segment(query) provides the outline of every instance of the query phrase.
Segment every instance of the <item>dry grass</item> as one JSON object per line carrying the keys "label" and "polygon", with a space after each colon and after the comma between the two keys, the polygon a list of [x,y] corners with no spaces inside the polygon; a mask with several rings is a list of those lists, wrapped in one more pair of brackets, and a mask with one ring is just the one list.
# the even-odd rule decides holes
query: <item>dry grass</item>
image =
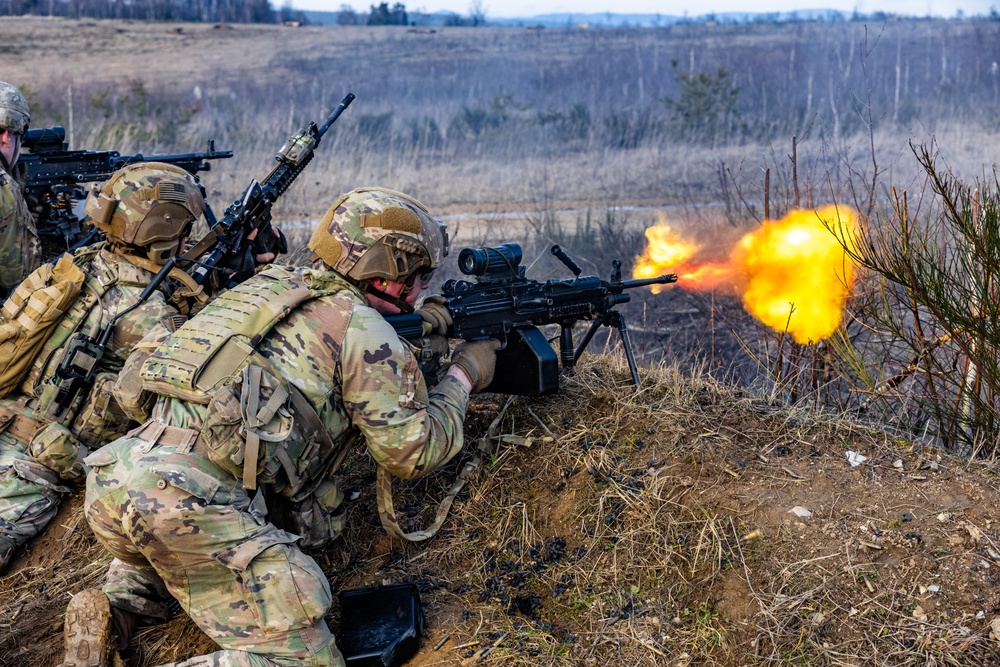
{"label": "dry grass", "polygon": [[[380,184],[412,193],[440,213],[524,211],[540,208],[722,203],[740,212],[741,220],[760,218],[763,169],[771,169],[773,213],[793,200],[789,157],[791,136],[798,136],[798,167],[803,203],[851,199],[852,189],[870,181],[873,167],[867,127],[874,122],[875,159],[900,186],[917,174],[906,144],[935,136],[958,175],[977,176],[998,152],[993,109],[997,93],[982,46],[995,43],[997,25],[989,22],[892,22],[883,26],[840,24],[588,31],[584,30],[442,29],[434,33],[410,33],[405,28],[320,26],[298,29],[259,25],[214,26],[26,17],[5,19],[0,27],[5,79],[23,85],[35,107],[35,124],[68,124],[71,98],[75,146],[149,152],[199,150],[212,138],[238,156],[204,177],[217,207],[237,196],[250,178],[264,176],[275,151],[296,127],[329,111],[349,89],[359,96],[320,149],[315,162],[275,210],[285,220],[316,219],[337,194],[360,185]],[[679,95],[671,61],[709,72],[726,66],[741,90],[741,118],[759,131],[696,146],[662,128],[623,149],[607,136],[607,121],[616,114],[670,120],[661,98]],[[590,116],[578,135],[568,136],[558,123],[542,123],[540,114],[565,114],[579,103]],[[495,123],[473,135],[462,119],[480,112]],[[897,109],[894,85],[897,49],[906,74]]]}
{"label": "dry grass", "polygon": [[[428,544],[404,545],[380,533],[374,505],[372,461],[360,451],[345,467],[344,487],[362,493],[349,507],[347,533],[332,549],[314,553],[337,589],[404,580],[419,585],[430,628],[414,664],[595,665],[607,663],[637,665],[984,665],[1000,659],[1000,642],[991,638],[989,624],[1000,608],[993,572],[1000,564],[1000,502],[995,465],[971,465],[885,432],[809,410],[783,410],[671,367],[644,370],[642,390],[632,393],[622,357],[593,357],[567,379],[564,393],[543,399],[481,399],[473,403],[467,431],[470,443],[492,434],[493,455],[460,495],[442,532]],[[61,547],[36,542],[30,555],[40,567],[18,565],[0,581],[6,627],[0,628],[0,663],[48,665],[58,652],[60,613],[69,593],[96,582],[105,564],[88,530],[78,523],[78,508],[60,515],[71,537]],[[181,615],[168,624],[144,630],[133,647],[129,664],[150,665],[211,651],[211,643]],[[396,485],[404,529],[427,520],[431,501],[443,496],[462,460],[427,479]],[[843,453],[849,449],[870,457],[860,468],[851,468]],[[813,515],[803,519],[788,512],[794,506],[807,507]],[[329,617],[334,628],[339,623],[336,606]]]}
{"label": "dry grass", "polygon": [[[980,559],[992,562],[992,476],[930,480],[945,474],[915,472],[937,456],[849,422],[830,421],[812,413],[777,410],[668,369],[647,373],[643,390],[633,397],[621,383],[627,375],[620,359],[611,356],[589,366],[569,383],[567,395],[530,403],[519,399],[503,418],[500,433],[536,439],[530,448],[501,443],[494,464],[460,505],[444,535],[428,548],[396,547],[386,555],[407,576],[423,583],[434,607],[453,608],[436,613],[432,641],[448,633],[451,647],[477,641],[446,664],[472,658],[486,645],[499,664],[793,664],[986,664],[1000,656],[988,628],[994,596],[975,597],[991,579]],[[943,523],[935,515],[961,487],[984,496],[965,502]],[[851,446],[878,462],[861,475],[851,469],[842,455]],[[891,479],[889,458],[903,457],[908,472]],[[787,511],[798,503],[812,508],[813,518],[798,520]],[[539,444],[549,431],[557,436],[554,444]],[[938,471],[962,464],[944,458]],[[942,589],[937,595],[926,590],[935,581]],[[431,651],[417,664],[434,664]],[[905,536],[920,531],[921,541]]]}
{"label": "dry grass", "polygon": [[[716,329],[745,325],[737,305],[673,290],[655,300],[638,294],[628,318],[647,363],[665,354],[686,363],[643,370],[643,387],[633,394],[613,340],[595,339],[590,357],[555,396],[538,400],[481,398],[473,403],[466,437],[493,442],[493,457],[460,496],[441,534],[427,545],[399,544],[381,533],[373,503],[374,464],[361,452],[347,462],[344,485],[362,495],[351,503],[345,540],[315,556],[338,589],[405,580],[419,585],[431,627],[415,664],[596,665],[988,665],[1000,661],[1000,645],[989,629],[1000,608],[994,573],[1000,565],[1000,506],[993,463],[975,466],[871,425],[836,419],[815,407],[782,409],[710,378],[739,370],[730,353],[717,359]],[[624,238],[655,220],[655,209],[671,204],[670,221],[715,238],[762,217],[762,169],[771,168],[772,216],[794,201],[786,147],[764,142],[698,148],[665,139],[625,150],[595,140],[564,147],[517,131],[469,143],[403,146],[362,141],[361,117],[394,110],[396,123],[427,113],[444,127],[463,105],[487,105],[495,95],[497,71],[537,110],[584,99],[597,118],[632,97],[593,78],[575,77],[582,88],[552,88],[552,74],[606,63],[611,79],[626,71],[645,76],[645,110],[669,90],[666,59],[697,52],[700,66],[767,56],[766,73],[793,72],[782,59],[814,34],[648,31],[544,32],[446,30],[429,36],[382,29],[235,27],[21,19],[0,22],[6,80],[30,83],[44,122],[62,122],[68,85],[75,87],[77,145],[135,150],[193,150],[212,137],[239,155],[205,176],[213,201],[226,202],[269,167],[270,156],[297,124],[332,107],[348,88],[360,96],[276,211],[300,248],[309,224],[339,191],[374,183],[411,192],[448,217],[458,238],[467,243],[581,241],[577,256],[588,272],[606,275],[609,248],[567,231],[586,216],[648,205],[608,224]],[[70,594],[99,580],[107,559],[80,518],[78,496],[0,582],[0,664],[53,664],[58,658],[62,611]],[[956,173],[978,174],[997,152],[997,133],[972,112],[946,110],[970,83],[950,69],[952,87],[922,89],[930,119],[884,124],[885,108],[875,110],[875,160],[900,185],[915,185],[905,139],[936,135]],[[797,169],[804,205],[865,195],[874,167],[860,119],[836,135],[818,119],[800,138]],[[165,625],[142,630],[128,658],[131,664],[152,665],[210,651],[211,643],[182,616]],[[941,50],[955,44],[955,58],[992,40],[994,25],[926,23],[889,26],[926,44],[937,75]],[[399,485],[397,507],[408,526],[426,520],[430,500],[442,497],[463,460],[426,479]],[[856,26],[833,26],[814,49],[800,49],[796,68],[806,60],[844,74],[859,46]],[[804,84],[789,73],[787,81],[754,85],[794,97]],[[861,65],[842,77],[853,101],[863,100],[856,78]],[[528,274],[541,279],[559,273],[540,259]],[[659,48],[664,66],[633,65]],[[848,449],[869,457],[859,469],[845,462]],[[258,68],[244,65],[249,44],[263,61]],[[810,509],[810,518],[788,513],[796,505]],[[884,66],[870,82],[885,87]],[[148,118],[135,119],[140,101]]]}

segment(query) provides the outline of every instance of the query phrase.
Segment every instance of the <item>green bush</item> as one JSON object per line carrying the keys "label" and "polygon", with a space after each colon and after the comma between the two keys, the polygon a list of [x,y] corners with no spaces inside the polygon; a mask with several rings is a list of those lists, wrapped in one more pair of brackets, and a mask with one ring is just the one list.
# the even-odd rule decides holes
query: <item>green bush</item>
{"label": "green bush", "polygon": [[[896,194],[889,212],[876,214],[856,239],[845,239],[845,246],[873,278],[874,298],[869,299],[861,316],[871,322],[872,342],[882,347],[873,354],[853,351],[856,358],[892,359],[876,376],[860,374],[870,395],[896,411],[902,400],[917,408],[907,410],[908,426],[938,434],[945,446],[958,454],[995,454],[1000,440],[1000,272],[1000,182],[995,171],[989,179],[966,185],[940,166],[927,147],[913,149],[933,188],[933,202],[922,196],[913,213],[906,192]],[[862,369],[872,364],[858,363],[854,367]]]}
{"label": "green bush", "polygon": [[711,145],[733,138],[740,128],[740,118],[737,106],[739,90],[728,70],[722,66],[713,72],[701,71],[691,74],[679,71],[677,61],[673,61],[674,74],[679,90],[677,99],[666,97],[661,100],[671,114],[670,130],[677,139],[691,143],[706,143]]}

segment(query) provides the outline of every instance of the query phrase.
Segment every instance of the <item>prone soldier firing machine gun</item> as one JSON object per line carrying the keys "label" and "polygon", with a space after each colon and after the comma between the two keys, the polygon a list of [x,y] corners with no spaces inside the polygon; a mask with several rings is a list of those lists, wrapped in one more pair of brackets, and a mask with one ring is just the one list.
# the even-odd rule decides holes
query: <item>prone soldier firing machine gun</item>
{"label": "prone soldier firing machine gun", "polygon": [[[614,260],[610,281],[594,276],[581,276],[582,269],[559,245],[552,246],[551,251],[576,277],[569,279],[553,279],[543,282],[525,278],[521,247],[515,243],[506,243],[496,247],[463,249],[458,256],[459,269],[466,275],[476,276],[476,282],[449,280],[442,288],[442,298],[452,318],[447,336],[471,340],[498,339],[505,344],[498,353],[494,381],[485,391],[530,396],[554,393],[559,387],[559,360],[564,369],[573,368],[601,326],[613,327],[619,333],[635,386],[639,386],[638,372],[624,316],[614,307],[632,300],[627,290],[643,286],[676,282],[678,276],[670,274],[648,279],[622,280],[620,259]],[[417,313],[385,317],[400,336],[409,340],[418,340],[422,335],[422,320]],[[560,351],[558,356],[537,326],[560,324]],[[573,327],[580,320],[592,321],[579,345],[574,346]]]}
{"label": "prone soldier firing machine gun", "polygon": [[150,155],[122,155],[117,151],[68,150],[63,126],[28,130],[21,145],[27,152],[20,157],[18,167],[24,171],[24,192],[36,219],[36,227],[46,249],[57,248],[61,251],[94,241],[99,232],[94,228],[89,235],[74,211],[75,203],[87,197],[83,183],[104,181],[116,171],[129,164],[144,162],[159,162],[171,164],[184,169],[193,175],[211,168],[210,160],[232,158],[233,151],[215,151],[214,141],[209,141],[208,152]]}
{"label": "prone soldier firing machine gun", "polygon": [[80,397],[87,395],[95,383],[99,362],[103,357],[116,322],[148,299],[179,264],[195,264],[196,270],[189,273],[198,285],[203,285],[216,270],[226,279],[220,281],[221,287],[231,287],[254,274],[256,254],[288,252],[285,240],[271,225],[271,210],[274,203],[288,188],[311,160],[322,137],[356,97],[349,93],[320,127],[313,121],[290,137],[275,157],[278,163],[261,183],[253,179],[240,198],[227,208],[221,219],[209,218],[210,230],[202,239],[181,256],[171,257],[151,280],[133,305],[118,314],[93,337],[81,332],[71,338],[56,374],[60,380],[59,389],[46,415],[47,419],[64,423],[75,416]]}

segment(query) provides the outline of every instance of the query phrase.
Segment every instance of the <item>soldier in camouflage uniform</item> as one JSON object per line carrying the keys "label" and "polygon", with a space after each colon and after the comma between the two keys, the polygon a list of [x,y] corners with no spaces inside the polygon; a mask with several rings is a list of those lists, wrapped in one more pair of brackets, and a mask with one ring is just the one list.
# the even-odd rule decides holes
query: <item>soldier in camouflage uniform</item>
{"label": "soldier in camouflage uniform", "polygon": [[34,222],[20,188],[13,176],[13,169],[20,155],[21,142],[30,122],[29,108],[26,101],[16,87],[0,81],[0,295],[7,294],[41,263],[41,250]]}
{"label": "soldier in camouflage uniform", "polygon": [[[137,359],[143,389],[154,394],[151,409],[142,396],[119,387],[123,403],[149,412],[151,418],[126,436],[90,455],[85,514],[96,535],[114,557],[102,595],[91,589],[74,597],[67,612],[65,666],[94,667],[109,664],[107,620],[112,613],[120,639],[129,634],[137,616],[165,618],[164,595],[167,591],[222,650],[178,665],[328,666],[345,664],[323,619],[331,604],[331,588],[318,565],[300,550],[299,543],[317,544],[340,534],[343,494],[330,476],[358,435],[378,464],[400,478],[419,478],[451,459],[462,448],[464,419],[470,392],[482,390],[493,378],[497,341],[461,343],[452,355],[453,364],[440,382],[428,389],[413,352],[381,315],[411,311],[429,273],[440,264],[447,250],[447,235],[421,204],[406,195],[380,189],[359,189],[339,198],[321,221],[310,242],[316,262],[312,269],[270,268],[220,296],[152,352],[137,347],[127,366]],[[294,534],[277,527],[268,516],[265,498],[291,499],[299,518]],[[443,306],[424,314],[428,329],[443,335],[449,319]],[[125,370],[119,384],[134,385]]]}
{"label": "soldier in camouflage uniform", "polygon": [[[160,290],[115,322],[93,386],[60,415],[53,410],[61,381],[56,373],[72,335],[79,333],[94,337],[120,313],[138,303],[138,297],[167,258],[176,254],[193,221],[206,210],[198,185],[188,173],[169,164],[147,163],[126,167],[89,195],[85,207],[93,222],[107,234],[107,241],[77,250],[71,265],[81,269],[82,290],[63,315],[15,390],[0,401],[0,570],[9,562],[15,548],[31,539],[55,516],[61,496],[70,491],[66,483],[83,475],[82,457],[128,430],[129,420],[109,394],[120,367],[137,342],[150,332],[169,333],[185,320],[174,306],[167,304]],[[25,290],[35,289],[35,273],[26,281],[2,312],[11,319],[10,306]]]}

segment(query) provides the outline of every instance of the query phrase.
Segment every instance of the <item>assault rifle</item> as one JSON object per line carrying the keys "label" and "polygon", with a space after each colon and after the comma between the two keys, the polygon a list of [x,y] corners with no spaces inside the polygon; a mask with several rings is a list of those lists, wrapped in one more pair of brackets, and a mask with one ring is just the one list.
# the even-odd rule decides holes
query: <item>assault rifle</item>
{"label": "assault rifle", "polygon": [[271,210],[274,203],[288,188],[314,156],[314,151],[329,128],[356,97],[350,92],[320,127],[311,122],[289,138],[274,158],[279,162],[260,183],[253,179],[241,196],[228,207],[220,220],[212,226],[208,234],[186,252],[179,261],[197,260],[197,266],[191,274],[198,284],[203,284],[214,269],[228,273],[228,287],[238,284],[254,273],[256,254],[288,252],[284,236],[276,235],[271,225]]}
{"label": "assault rifle", "polygon": [[195,263],[196,269],[189,274],[199,285],[204,283],[214,270],[219,270],[228,276],[229,286],[234,285],[252,275],[256,266],[255,254],[271,252],[279,253],[288,251],[284,237],[276,235],[271,225],[271,209],[273,204],[287,189],[312,158],[316,147],[324,134],[356,96],[349,93],[319,128],[313,121],[288,140],[276,156],[278,163],[261,183],[253,179],[239,200],[234,201],[218,221],[210,217],[211,230],[182,256],[171,257],[150,281],[133,305],[116,315],[94,338],[80,331],[70,339],[56,374],[61,380],[58,392],[47,412],[48,419],[65,423],[78,403],[78,398],[93,388],[98,370],[98,363],[102,359],[117,321],[146,301],[158,288],[179,263]]}
{"label": "assault rifle", "polygon": [[[597,276],[581,276],[582,269],[559,245],[552,246],[551,251],[576,277],[569,279],[553,279],[543,282],[525,278],[521,247],[515,243],[506,243],[496,247],[463,249],[457,258],[460,272],[477,278],[475,283],[463,280],[449,280],[442,288],[442,296],[453,321],[447,337],[471,340],[499,339],[505,344],[498,353],[494,380],[485,391],[530,396],[552,393],[558,390],[559,361],[565,370],[575,365],[601,326],[613,327],[619,333],[634,383],[638,387],[639,379],[625,318],[615,307],[632,299],[627,290],[643,286],[676,282],[678,276],[670,274],[648,279],[622,280],[620,259],[614,260],[610,280],[603,280]],[[422,321],[417,313],[385,317],[401,337],[415,341],[422,336]],[[560,324],[560,351],[558,357],[549,342],[537,327],[546,324]],[[573,328],[580,319],[592,322],[579,344],[574,347]]]}
{"label": "assault rifle", "polygon": [[88,235],[74,211],[75,204],[85,198],[86,192],[83,183],[104,181],[119,169],[129,164],[145,162],[163,162],[181,167],[193,175],[211,168],[210,160],[232,158],[232,151],[215,151],[214,141],[209,141],[207,152],[151,155],[122,155],[117,151],[68,150],[63,126],[28,130],[21,145],[27,151],[19,158],[18,167],[24,172],[24,193],[36,218],[36,228],[47,248],[56,247],[61,251],[71,248]]}

